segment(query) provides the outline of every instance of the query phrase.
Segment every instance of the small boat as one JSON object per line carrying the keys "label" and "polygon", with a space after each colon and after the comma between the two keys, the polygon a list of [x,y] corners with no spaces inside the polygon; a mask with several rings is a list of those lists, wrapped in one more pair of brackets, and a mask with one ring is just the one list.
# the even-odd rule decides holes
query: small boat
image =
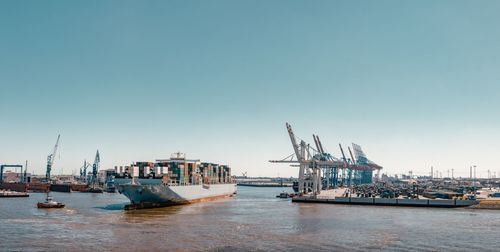
{"label": "small boat", "polygon": [[116,188],[114,187],[108,187],[104,190],[108,193],[115,193],[116,192]]}
{"label": "small boat", "polygon": [[496,192],[488,194],[488,197],[500,197],[500,192]]}
{"label": "small boat", "polygon": [[85,191],[85,192],[90,193],[103,193],[103,189],[96,187],[92,188],[90,188]]}
{"label": "small boat", "polygon": [[65,206],[65,204],[58,202],[54,201],[52,197],[47,194],[47,197],[45,202],[38,202],[37,205],[38,208],[64,208]]}
{"label": "small boat", "polygon": [[294,193],[282,192],[280,194],[275,197],[280,198],[291,198],[295,196],[295,194]]}

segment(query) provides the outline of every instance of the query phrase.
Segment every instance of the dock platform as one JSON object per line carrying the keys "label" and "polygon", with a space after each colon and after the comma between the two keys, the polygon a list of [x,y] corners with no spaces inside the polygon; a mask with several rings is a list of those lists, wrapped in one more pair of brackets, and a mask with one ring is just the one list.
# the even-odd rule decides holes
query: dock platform
{"label": "dock platform", "polygon": [[257,187],[292,187],[292,184],[288,183],[282,183],[284,184],[276,183],[237,183],[237,186]]}
{"label": "dock platform", "polygon": [[7,191],[3,190],[1,191],[0,192],[0,198],[7,198],[24,197],[29,197],[29,194],[25,192]]}
{"label": "dock platform", "polygon": [[408,199],[392,198],[394,199],[386,198],[370,198],[348,197],[324,198],[302,197],[294,197],[291,202],[312,203],[341,204],[360,205],[388,206],[399,206],[422,207],[442,207],[446,208],[467,207],[474,205],[479,204],[479,201],[473,200],[449,200],[427,199]]}
{"label": "dock platform", "polygon": [[427,199],[429,198],[419,199],[393,198],[365,197],[345,197],[343,188],[339,188],[337,189],[321,191],[321,194],[314,196],[313,195],[297,196],[292,198],[292,202],[309,203],[339,204],[360,205],[389,206],[398,206],[421,207],[435,207],[448,208],[467,207],[479,204],[480,200],[466,200],[444,199]]}

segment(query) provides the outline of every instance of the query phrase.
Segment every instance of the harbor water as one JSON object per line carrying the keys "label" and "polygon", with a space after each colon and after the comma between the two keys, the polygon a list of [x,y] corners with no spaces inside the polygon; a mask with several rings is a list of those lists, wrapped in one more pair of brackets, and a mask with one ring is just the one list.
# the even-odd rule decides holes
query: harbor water
{"label": "harbor water", "polygon": [[239,187],[237,196],[233,198],[174,207],[128,211],[122,209],[129,201],[121,194],[52,193],[55,199],[66,204],[65,209],[36,209],[36,202],[43,201],[45,194],[31,193],[30,198],[0,198],[0,251],[101,251],[105,250],[124,251],[257,251],[279,250],[326,251],[360,251],[373,250],[398,251],[497,251],[500,246],[500,211],[490,210],[417,208],[292,203],[287,199],[276,198],[283,188]]}

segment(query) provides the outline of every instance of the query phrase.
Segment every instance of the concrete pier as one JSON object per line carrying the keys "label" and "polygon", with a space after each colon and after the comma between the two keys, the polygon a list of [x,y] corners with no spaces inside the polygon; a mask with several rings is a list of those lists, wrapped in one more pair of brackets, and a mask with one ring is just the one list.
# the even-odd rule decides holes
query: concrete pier
{"label": "concrete pier", "polygon": [[5,198],[22,197],[29,197],[29,194],[25,192],[8,191],[4,190],[0,190],[0,198]]}
{"label": "concrete pier", "polygon": [[417,199],[395,198],[362,197],[345,197],[345,188],[336,188],[338,189],[320,191],[322,192],[318,195],[311,195],[299,196],[292,198],[292,202],[309,203],[343,204],[358,205],[392,206],[430,207],[443,207],[447,208],[466,207],[479,204],[480,201],[476,200],[462,200],[440,199]]}
{"label": "concrete pier", "polygon": [[442,207],[449,208],[462,207],[466,207],[474,205],[479,204],[479,201],[473,200],[449,200],[427,199],[402,199],[372,198],[344,197],[328,198],[299,197],[292,198],[292,202],[309,203],[316,203],[339,204],[362,205],[389,206],[400,206],[423,207]]}

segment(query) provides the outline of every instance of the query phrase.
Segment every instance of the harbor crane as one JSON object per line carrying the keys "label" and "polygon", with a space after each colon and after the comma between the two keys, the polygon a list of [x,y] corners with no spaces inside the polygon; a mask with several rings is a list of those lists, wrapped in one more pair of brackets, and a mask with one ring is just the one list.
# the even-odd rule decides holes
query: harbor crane
{"label": "harbor crane", "polygon": [[94,162],[92,168],[93,168],[92,171],[91,183],[93,188],[95,188],[96,183],[98,182],[97,179],[98,171],[99,167],[100,159],[99,151],[97,150]]}
{"label": "harbor crane", "polygon": [[47,158],[46,178],[47,182],[51,181],[50,180],[51,174],[51,172],[56,154],[58,147],[60,139],[60,135],[58,135],[57,140],[52,152]]}
{"label": "harbor crane", "polygon": [[87,163],[85,159],[83,165],[80,169],[80,177],[86,181],[87,179],[87,168],[90,167],[90,163]]}
{"label": "harbor crane", "polygon": [[[269,160],[273,163],[284,163],[299,164],[298,192],[302,194],[311,192],[314,196],[320,193],[322,188],[322,168],[326,166],[331,166],[335,161],[331,159],[322,158],[322,153],[324,150],[320,141],[317,137],[313,135],[317,150],[313,148],[303,140],[300,141],[300,146],[298,143],[292,128],[290,124],[286,123],[286,127],[295,153],[281,160]],[[295,154],[296,160],[292,159]]]}
{"label": "harbor crane", "polygon": [[25,183],[27,182],[27,173],[28,161],[26,160],[23,172],[23,165],[15,164],[16,165],[6,164],[0,165],[0,183],[4,182],[3,181],[3,174],[4,168],[20,168],[20,182]]}
{"label": "harbor crane", "polygon": [[23,165],[19,165],[15,164],[17,165],[3,164],[5,165],[0,165],[0,183],[4,182],[3,181],[3,174],[4,168],[20,168],[21,170],[21,174],[22,172]]}
{"label": "harbor crane", "polygon": [[[313,135],[313,139],[315,143],[316,149],[315,149],[301,139],[299,144],[290,124],[286,122],[286,126],[294,151],[294,153],[280,160],[270,160],[271,163],[288,163],[292,166],[299,166],[298,185],[298,193],[301,195],[311,193],[315,196],[319,194],[323,188],[328,189],[336,187],[340,179],[338,170],[342,169],[342,185],[347,183],[351,186],[353,174],[356,179],[353,181],[358,184],[365,183],[371,183],[373,175],[373,171],[382,169],[382,167],[367,159],[360,146],[352,143],[354,154],[350,147],[348,147],[350,159],[346,158],[343,147],[339,144],[343,159],[336,158],[325,150],[321,141],[317,135]],[[344,174],[347,170],[348,175]]]}

